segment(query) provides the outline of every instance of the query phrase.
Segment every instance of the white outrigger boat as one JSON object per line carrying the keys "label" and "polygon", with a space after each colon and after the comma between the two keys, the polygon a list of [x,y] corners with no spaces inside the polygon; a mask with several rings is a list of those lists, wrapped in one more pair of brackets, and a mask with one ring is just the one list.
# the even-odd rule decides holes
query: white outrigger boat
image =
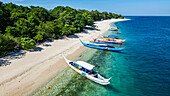
{"label": "white outrigger boat", "polygon": [[112,78],[106,79],[96,72],[92,70],[95,66],[90,64],[83,61],[80,61],[74,62],[67,59],[66,58],[63,54],[63,56],[68,65],[73,69],[80,74],[93,81],[102,85],[106,85],[110,84],[109,80]]}

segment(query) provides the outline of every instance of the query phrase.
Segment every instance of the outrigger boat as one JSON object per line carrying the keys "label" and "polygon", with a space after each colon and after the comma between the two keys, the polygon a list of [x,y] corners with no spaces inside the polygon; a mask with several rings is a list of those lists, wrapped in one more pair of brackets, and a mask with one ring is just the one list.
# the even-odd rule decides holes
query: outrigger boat
{"label": "outrigger boat", "polygon": [[114,44],[112,43],[99,42],[89,41],[90,43],[99,44],[112,45]]}
{"label": "outrigger boat", "polygon": [[104,36],[100,36],[104,39],[107,40],[112,40],[125,42],[127,40],[123,40],[119,38],[117,37],[119,36],[111,35],[107,36],[109,37]]}
{"label": "outrigger boat", "polygon": [[119,31],[116,29],[108,29],[108,31]]}
{"label": "outrigger boat", "polygon": [[113,43],[120,44],[124,42],[122,41],[110,40],[98,39],[94,39],[93,37],[93,41],[96,42],[102,42],[109,43]]}
{"label": "outrigger boat", "polygon": [[63,54],[63,56],[67,64],[74,70],[80,74],[93,81],[102,85],[106,85],[110,84],[109,80],[112,78],[106,79],[96,72],[92,70],[95,66],[85,62],[84,61],[80,61],[74,62],[67,59],[66,58]]}
{"label": "outrigger boat", "polygon": [[103,50],[114,51],[118,52],[119,51],[123,51],[125,47],[121,48],[116,48],[112,46],[108,45],[101,44],[103,45],[90,44],[85,43],[80,40],[81,43],[85,46],[91,48]]}
{"label": "outrigger boat", "polygon": [[118,27],[112,27],[109,29],[118,29]]}

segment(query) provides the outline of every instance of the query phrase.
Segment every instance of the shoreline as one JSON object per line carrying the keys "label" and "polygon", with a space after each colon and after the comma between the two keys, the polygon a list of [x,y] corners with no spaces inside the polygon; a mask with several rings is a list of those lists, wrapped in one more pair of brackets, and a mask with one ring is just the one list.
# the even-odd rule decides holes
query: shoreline
{"label": "shoreline", "polygon": [[112,20],[107,20],[99,21],[95,22],[95,26],[96,24],[100,30],[101,31],[85,29],[86,30],[80,33],[76,33],[75,35],[68,36],[67,38],[63,39],[54,40],[54,42],[47,42],[43,43],[50,46],[43,46],[43,44],[37,47],[41,49],[40,51],[36,51],[30,52],[28,51],[24,53],[21,58],[17,59],[18,58],[10,59],[12,58],[7,59],[12,63],[9,65],[0,67],[0,76],[1,74],[0,83],[0,90],[4,90],[0,92],[1,95],[6,96],[23,95],[27,95],[31,94],[36,90],[46,83],[55,76],[61,72],[66,68],[68,67],[61,55],[63,52],[68,59],[72,59],[79,56],[86,48],[83,48],[81,42],[80,44],[79,38],[84,41],[87,42],[93,37],[95,38],[104,33],[110,28],[110,23],[115,22],[129,20],[127,19],[110,19]]}

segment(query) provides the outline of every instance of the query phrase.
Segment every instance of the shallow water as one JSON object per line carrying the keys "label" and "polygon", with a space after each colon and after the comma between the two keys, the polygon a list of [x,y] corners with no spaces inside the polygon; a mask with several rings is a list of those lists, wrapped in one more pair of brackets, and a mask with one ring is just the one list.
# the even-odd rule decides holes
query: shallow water
{"label": "shallow water", "polygon": [[[94,70],[98,72],[103,76],[107,78],[112,77],[111,81],[110,79],[111,84],[107,86],[103,86],[93,82],[80,75],[68,67],[62,74],[59,79],[54,79],[45,86],[47,87],[42,88],[41,91],[37,92],[36,95],[48,95],[53,96],[57,95],[66,96],[104,96],[102,95],[111,96],[170,96],[170,37],[170,17],[150,17],[144,16],[146,17],[125,17],[132,19],[128,21],[119,22],[114,24],[120,28],[119,30],[122,34],[118,34],[119,37],[127,39],[125,43],[126,49],[122,52],[113,52],[100,50],[92,49],[87,48],[86,52],[85,52],[79,57],[75,59],[75,61],[80,60],[85,61],[92,64],[96,66]],[[105,34],[114,34],[114,33],[108,32]]]}

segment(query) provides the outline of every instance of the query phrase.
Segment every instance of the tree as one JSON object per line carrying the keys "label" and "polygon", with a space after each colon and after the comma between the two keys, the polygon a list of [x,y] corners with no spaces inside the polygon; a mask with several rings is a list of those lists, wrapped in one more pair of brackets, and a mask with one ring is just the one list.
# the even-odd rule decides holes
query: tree
{"label": "tree", "polygon": [[33,49],[34,48],[36,44],[35,40],[34,40],[30,38],[26,37],[27,38],[21,38],[19,39],[19,43],[22,49],[27,50],[29,49]]}
{"label": "tree", "polygon": [[[15,49],[17,44],[18,44],[16,38],[21,38],[17,40],[21,41],[20,42],[20,47],[27,50],[28,49],[33,48],[35,45],[35,41],[39,43],[48,39],[51,39],[49,40],[60,38],[61,36],[73,34],[77,32],[81,32],[86,25],[88,25],[94,27],[94,21],[103,19],[118,18],[125,18],[121,15],[116,14],[109,12],[102,12],[102,13],[96,10],[95,11],[81,10],[82,9],[77,10],[67,6],[66,7],[62,6],[58,6],[51,10],[48,10],[42,7],[36,6],[37,7],[33,6],[28,7],[20,6],[10,3],[3,4],[0,0],[0,24],[1,44],[9,44],[7,43],[12,44],[14,45],[9,45],[5,52],[7,53],[1,53],[4,54],[8,53],[10,49],[11,50]],[[7,46],[3,45],[4,46],[0,49],[6,48],[6,47]],[[30,43],[32,47],[27,46],[29,45]],[[4,43],[1,42],[3,41]]]}
{"label": "tree", "polygon": [[[51,39],[60,37],[56,34],[60,34],[58,32],[59,28],[58,27],[54,22],[55,21],[48,21],[45,23],[43,22],[37,27],[38,33],[36,36],[37,37],[33,37],[37,39],[37,40],[41,40],[37,38],[39,37],[40,39],[40,37],[43,38],[41,37],[43,36],[44,39],[49,39],[47,38]],[[42,35],[42,36],[39,36],[41,35]]]}
{"label": "tree", "polygon": [[43,38],[44,32],[40,31],[38,31],[36,36],[34,37],[34,41],[35,39],[38,43],[43,40]]}
{"label": "tree", "polygon": [[38,18],[39,20],[45,22],[43,21],[47,21],[51,20],[51,17],[49,16],[51,16],[49,12],[49,11],[44,8],[40,7],[36,6],[38,7],[30,6],[31,7],[31,11],[32,15]]}
{"label": "tree", "polygon": [[2,31],[2,22],[3,24],[2,20],[3,16],[3,12],[4,11],[0,10],[0,34]]}
{"label": "tree", "polygon": [[102,12],[102,18],[104,19],[108,19],[108,13],[106,12]]}
{"label": "tree", "polygon": [[16,47],[18,43],[16,39],[14,38],[12,38],[14,37],[8,34],[2,35],[4,34],[0,34],[0,55],[5,55],[11,51],[13,51],[15,47],[15,45]]}
{"label": "tree", "polygon": [[66,36],[74,34],[76,32],[76,28],[72,25],[65,25],[62,29],[62,35],[61,33],[62,36],[66,35]]}

